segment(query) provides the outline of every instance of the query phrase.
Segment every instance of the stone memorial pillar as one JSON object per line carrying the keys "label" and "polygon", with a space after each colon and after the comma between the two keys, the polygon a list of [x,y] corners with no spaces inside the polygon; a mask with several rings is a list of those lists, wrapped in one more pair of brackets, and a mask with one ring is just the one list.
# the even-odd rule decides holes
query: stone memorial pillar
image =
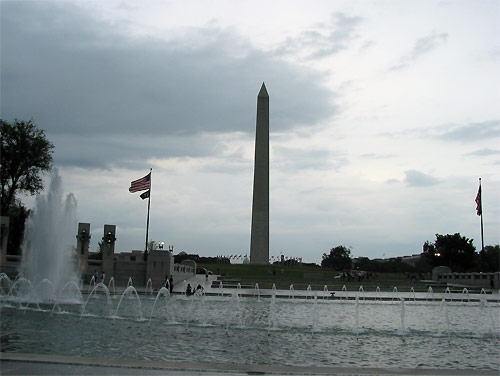
{"label": "stone memorial pillar", "polygon": [[78,234],[76,235],[77,241],[77,252],[79,259],[79,271],[82,276],[86,273],[88,258],[88,253],[89,245],[91,237],[90,230],[90,223],[78,223]]}
{"label": "stone memorial pillar", "polygon": [[104,235],[102,239],[104,243],[103,251],[102,256],[102,272],[104,272],[106,276],[105,282],[109,281],[114,274],[114,251],[116,239],[115,235],[116,231],[116,225],[104,225]]}

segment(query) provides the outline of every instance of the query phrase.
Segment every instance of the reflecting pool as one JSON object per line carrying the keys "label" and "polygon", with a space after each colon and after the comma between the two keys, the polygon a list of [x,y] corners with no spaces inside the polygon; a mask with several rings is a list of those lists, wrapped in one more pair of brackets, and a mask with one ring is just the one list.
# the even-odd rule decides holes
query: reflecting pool
{"label": "reflecting pool", "polygon": [[409,368],[499,370],[500,305],[482,299],[471,301],[414,301],[402,299],[390,301],[312,299],[301,299],[242,297],[235,293],[231,296],[171,295],[163,288],[156,294],[138,295],[133,287],[128,287],[123,294],[111,295],[105,288],[98,294],[82,294],[80,304],[45,301],[33,303],[13,296],[3,296],[1,302],[1,331],[13,333],[8,343],[3,345],[2,351],[131,359],[274,365]]}

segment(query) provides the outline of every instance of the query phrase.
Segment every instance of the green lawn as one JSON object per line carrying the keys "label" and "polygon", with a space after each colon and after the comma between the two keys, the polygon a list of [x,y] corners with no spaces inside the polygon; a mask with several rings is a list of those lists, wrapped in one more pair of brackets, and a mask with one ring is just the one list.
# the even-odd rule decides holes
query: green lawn
{"label": "green lawn", "polygon": [[277,289],[288,289],[293,284],[295,290],[305,290],[310,285],[313,290],[322,290],[326,284],[329,290],[341,290],[344,284],[348,290],[359,290],[361,285],[365,291],[375,291],[378,286],[383,291],[393,291],[394,287],[397,287],[398,291],[409,291],[412,287],[417,291],[426,291],[428,286],[418,281],[414,282],[408,279],[404,273],[378,273],[375,281],[363,280],[359,282],[356,280],[348,282],[349,281],[336,278],[341,272],[335,270],[309,266],[289,266],[237,264],[233,265],[223,264],[199,264],[198,267],[206,268],[216,274],[221,275],[224,286],[235,285],[239,283],[243,286],[254,286],[257,282],[260,288],[271,288],[274,283]]}

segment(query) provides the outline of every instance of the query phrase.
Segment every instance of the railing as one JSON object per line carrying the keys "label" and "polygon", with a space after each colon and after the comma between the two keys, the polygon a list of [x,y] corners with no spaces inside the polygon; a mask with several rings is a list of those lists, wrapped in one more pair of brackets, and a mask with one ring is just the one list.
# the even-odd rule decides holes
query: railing
{"label": "railing", "polygon": [[195,271],[195,269],[193,267],[185,265],[178,264],[174,264],[174,271],[182,273],[194,273]]}

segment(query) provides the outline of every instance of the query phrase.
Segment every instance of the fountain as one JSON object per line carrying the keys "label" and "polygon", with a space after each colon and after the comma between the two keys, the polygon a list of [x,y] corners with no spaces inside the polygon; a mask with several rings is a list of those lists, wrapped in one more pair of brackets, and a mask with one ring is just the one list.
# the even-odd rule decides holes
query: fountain
{"label": "fountain", "polygon": [[[259,298],[252,292],[241,296],[239,288],[228,288],[223,296],[218,295],[218,287],[188,296],[181,294],[171,295],[166,287],[161,287],[153,300],[147,295],[139,296],[133,286],[128,286],[118,299],[111,299],[108,288],[102,283],[97,284],[82,304],[40,302],[26,306],[26,302],[11,304],[20,301],[16,292],[21,290],[32,291],[36,290],[26,278],[20,278],[11,286],[11,296],[3,294],[0,303],[2,311],[1,329],[14,331],[19,340],[12,341],[13,351],[79,356],[116,357],[122,354],[132,354],[133,359],[164,360],[182,360],[187,355],[191,361],[205,362],[208,356],[211,362],[225,363],[237,358],[240,363],[279,364],[314,366],[323,365],[373,367],[375,358],[378,367],[483,369],[490,370],[498,369],[498,349],[500,333],[500,324],[497,320],[500,309],[499,297],[483,294],[469,294],[469,299],[463,299],[462,294],[455,299],[426,300],[426,292],[399,293],[398,305],[392,303],[394,291],[374,292],[364,291],[365,300],[354,292],[348,300],[338,294],[333,300],[317,298],[325,291],[311,291],[313,299],[289,300],[289,290],[263,289]],[[119,349],[95,346],[111,337],[120,341]],[[70,283],[60,291],[64,296],[76,289],[77,285]],[[34,336],[33,331],[40,330],[39,323],[43,323],[43,336]],[[42,290],[50,290],[44,281]],[[255,345],[264,346],[261,352]]]}
{"label": "fountain", "polygon": [[[79,284],[80,282],[75,261],[76,254],[74,245],[75,241],[74,231],[78,227],[75,215],[76,209],[76,200],[70,192],[63,201],[62,182],[57,170],[53,170],[48,193],[44,196],[39,194],[36,199],[36,205],[26,223],[24,240],[22,245],[23,255],[20,267],[22,276],[32,282],[37,288],[35,292],[40,299],[50,299],[56,297],[68,281],[72,281]],[[32,300],[37,297],[31,296]]]}

